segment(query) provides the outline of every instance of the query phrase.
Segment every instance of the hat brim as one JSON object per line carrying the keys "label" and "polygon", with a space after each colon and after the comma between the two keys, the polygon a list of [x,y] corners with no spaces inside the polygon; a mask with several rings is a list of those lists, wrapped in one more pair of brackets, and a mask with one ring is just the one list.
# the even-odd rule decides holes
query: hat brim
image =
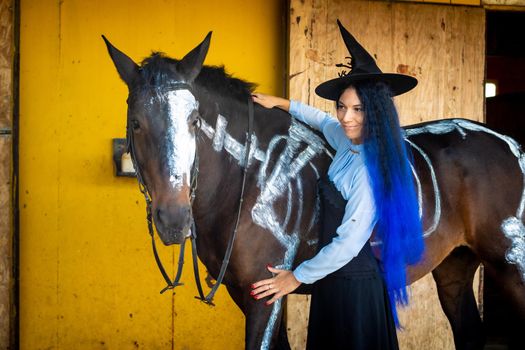
{"label": "hat brim", "polygon": [[345,89],[349,86],[361,81],[368,80],[383,82],[389,85],[393,96],[398,96],[413,89],[418,83],[417,79],[408,75],[393,73],[354,73],[327,81],[317,86],[315,90],[316,94],[324,98],[335,101],[339,98],[344,89]]}

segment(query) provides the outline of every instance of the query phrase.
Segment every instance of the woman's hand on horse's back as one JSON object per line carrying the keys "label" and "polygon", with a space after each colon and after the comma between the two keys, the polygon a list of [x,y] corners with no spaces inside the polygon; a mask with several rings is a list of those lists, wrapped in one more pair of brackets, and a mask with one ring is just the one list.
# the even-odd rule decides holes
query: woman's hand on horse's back
{"label": "woman's hand on horse's back", "polygon": [[252,95],[253,101],[257,103],[266,108],[272,108],[276,107],[286,111],[288,112],[290,108],[290,100],[286,99],[280,97],[258,93],[253,93]]}
{"label": "woman's hand on horse's back", "polygon": [[292,292],[299,287],[301,283],[295,277],[291,271],[287,270],[283,270],[267,266],[268,270],[274,274],[274,277],[269,279],[259,281],[253,284],[251,294],[256,300],[258,300],[267,296],[274,295],[270,299],[266,301],[266,305],[272,304],[280,298]]}

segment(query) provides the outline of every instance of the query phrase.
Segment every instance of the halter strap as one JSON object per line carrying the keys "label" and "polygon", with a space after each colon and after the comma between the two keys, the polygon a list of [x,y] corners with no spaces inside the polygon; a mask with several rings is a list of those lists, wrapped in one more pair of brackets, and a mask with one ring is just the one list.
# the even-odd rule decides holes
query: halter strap
{"label": "halter strap", "polygon": [[[191,242],[194,274],[199,295],[196,298],[214,307],[213,298],[215,294],[222,282],[229,263],[238,229],[243,206],[245,189],[251,151],[254,119],[254,107],[252,98],[248,97],[248,129],[245,144],[244,164],[240,196],[236,220],[233,231],[229,239],[228,244],[218,277],[210,292],[205,297],[203,292],[198,269],[198,257],[196,241],[197,237],[196,231],[196,227],[192,214]],[[186,239],[180,246],[177,272],[174,280],[172,281],[163,266],[156,247],[152,218],[151,201],[150,197],[138,165],[134,147],[133,132],[128,121],[127,130],[127,147],[130,154],[136,172],[139,188],[145,199],[147,216],[148,230],[151,237],[152,247],[156,263],[167,285],[160,292],[161,294],[170,289],[184,284],[180,282],[184,260],[184,251]],[[199,168],[199,160],[198,147],[196,147],[195,159],[192,169],[192,176],[190,188],[190,202],[193,206],[198,182]],[[188,84],[180,83],[175,86],[179,88],[189,88]],[[197,130],[200,131],[200,123]]]}
{"label": "halter strap", "polygon": [[[160,292],[162,295],[166,290],[173,289],[180,285],[184,285],[180,281],[182,273],[184,261],[184,253],[186,240],[183,241],[180,246],[178,264],[176,275],[173,281],[170,278],[165,269],[159,256],[154,237],[154,232],[152,220],[151,200],[137,162],[134,146],[133,132],[128,120],[127,127],[127,149],[131,156],[132,161],[136,174],[140,191],[144,196],[146,202],[146,206],[148,229],[149,234],[151,238],[153,254],[158,267],[163,277],[166,282],[166,286]],[[191,203],[193,203],[194,194],[197,184],[196,180],[198,173],[198,154],[196,149],[196,161],[194,164],[192,171],[192,179],[191,188],[192,198]],[[168,88],[171,90],[176,89],[186,89],[191,91],[191,85],[185,82],[177,81],[169,84]],[[200,123],[197,130],[200,131]]]}
{"label": "halter strap", "polygon": [[252,97],[248,97],[248,130],[245,143],[244,166],[242,169],[242,179],[241,190],[236,220],[233,231],[229,239],[227,248],[224,256],[219,274],[216,281],[208,295],[204,296],[200,280],[198,269],[197,251],[196,244],[195,223],[192,224],[192,230],[195,236],[192,235],[192,251],[194,271],[195,278],[199,294],[196,298],[210,305],[214,306],[213,301],[213,297],[221,284],[228,266],[239,225],[244,201],[244,193],[249,164],[251,149],[253,131],[254,109]]}
{"label": "halter strap", "polygon": [[158,254],[154,237],[154,232],[152,220],[151,200],[138,165],[135,154],[133,138],[133,134],[128,122],[127,133],[128,151],[131,155],[132,162],[135,170],[139,188],[145,199],[147,216],[146,216],[148,227],[148,231],[151,238],[152,248],[157,265],[167,285],[160,292],[162,295],[166,290],[171,289],[184,284],[180,282],[184,260],[184,252],[185,240],[181,245],[179,253],[178,267],[175,279],[172,281],[168,275],[164,267]]}

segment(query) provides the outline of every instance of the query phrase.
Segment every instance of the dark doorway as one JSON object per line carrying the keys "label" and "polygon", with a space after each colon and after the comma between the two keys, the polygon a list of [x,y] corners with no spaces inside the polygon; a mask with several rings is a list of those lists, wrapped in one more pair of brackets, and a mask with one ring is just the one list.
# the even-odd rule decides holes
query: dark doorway
{"label": "dark doorway", "polygon": [[[486,17],[487,21],[486,32],[486,47],[487,81],[496,84],[496,96],[486,98],[486,122],[489,127],[503,134],[511,136],[525,147],[525,43],[523,25],[525,21],[525,12],[488,11]],[[484,279],[484,319],[487,335],[487,344],[485,349],[525,349],[524,322],[517,319],[512,310],[505,301],[505,296],[500,293],[500,289],[486,273]]]}
{"label": "dark doorway", "polygon": [[513,137],[523,145],[525,144],[525,44],[525,32],[523,28],[525,21],[525,12],[487,11],[487,17],[486,35],[487,39],[486,44],[487,81],[496,83],[496,96],[487,98],[486,123],[491,127]]}

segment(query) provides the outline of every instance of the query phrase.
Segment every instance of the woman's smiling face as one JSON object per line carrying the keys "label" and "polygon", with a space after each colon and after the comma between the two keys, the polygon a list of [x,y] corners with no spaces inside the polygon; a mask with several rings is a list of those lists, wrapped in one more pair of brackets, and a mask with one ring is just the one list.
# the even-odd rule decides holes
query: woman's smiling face
{"label": "woman's smiling face", "polygon": [[360,100],[354,87],[351,86],[344,90],[337,102],[337,117],[347,137],[351,140],[353,144],[360,144],[364,141],[362,139],[363,133],[364,111]]}

